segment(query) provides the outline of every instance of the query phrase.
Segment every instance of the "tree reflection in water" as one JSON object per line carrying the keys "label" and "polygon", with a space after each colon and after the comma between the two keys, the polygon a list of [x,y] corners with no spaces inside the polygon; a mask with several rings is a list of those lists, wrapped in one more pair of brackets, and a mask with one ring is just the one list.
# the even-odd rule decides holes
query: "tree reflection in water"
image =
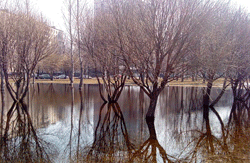
{"label": "tree reflection in water", "polygon": [[249,127],[250,121],[250,112],[249,108],[250,104],[249,105],[249,100],[237,100],[235,99],[233,104],[228,123],[228,130],[227,128],[228,136],[228,140],[229,146],[231,150],[231,158],[236,162],[249,162],[250,158],[250,148],[249,150],[250,142],[250,125]]}
{"label": "tree reflection in water", "polygon": [[[227,125],[225,127],[218,113],[216,116],[219,120],[219,122],[221,129],[220,136],[218,136],[218,133],[213,133],[211,128],[210,121],[210,117],[204,117],[205,123],[205,130],[199,131],[195,131],[197,135],[193,137],[194,147],[192,146],[193,149],[186,157],[181,159],[190,162],[198,162],[202,161],[207,162],[249,162],[250,158],[250,152],[249,148],[250,144],[249,114],[249,110],[241,106],[245,104],[243,104],[238,101],[236,107],[234,102],[233,106],[232,111],[230,115],[230,118]],[[213,112],[214,108],[210,108]],[[190,141],[190,145],[193,145]],[[220,126],[215,126],[218,128]]]}
{"label": "tree reflection in water", "polygon": [[219,136],[219,138],[214,135],[213,135],[210,123],[210,119],[209,116],[205,116],[204,118],[205,124],[205,129],[200,131],[199,130],[191,132],[195,132],[193,140],[194,144],[191,144],[195,146],[192,146],[193,150],[191,150],[190,155],[183,159],[188,160],[190,161],[188,162],[198,162],[203,160],[203,161],[207,162],[210,158],[210,157],[215,155],[216,154],[220,156],[226,155],[229,156],[229,150],[226,141],[226,135],[222,133],[224,133],[224,128],[222,123],[220,123],[223,130],[222,129],[221,139]]}
{"label": "tree reflection in water", "polygon": [[[146,120],[148,127],[150,135],[148,139],[138,148],[140,149],[135,150],[130,160],[130,162],[153,162],[155,163],[159,161],[157,155],[157,148],[161,157],[163,162],[174,162],[175,159],[167,154],[165,150],[159,143],[157,139],[157,137],[154,124],[154,118],[147,118]],[[169,159],[170,156],[172,160]]]}
{"label": "tree reflection in water", "polygon": [[[45,87],[40,86],[39,102],[48,100],[40,97],[58,98],[59,95],[62,102],[56,100],[51,100],[48,104],[56,108],[56,102],[63,106],[64,102],[69,109],[67,113],[67,118],[61,128],[52,132],[58,135],[58,139],[46,139],[49,133],[39,132],[39,137],[34,128],[36,120],[36,115],[32,120],[34,124],[31,123],[31,116],[37,105],[26,104],[22,102],[17,101],[13,103],[9,110],[6,104],[5,108],[8,112],[3,119],[3,129],[0,148],[1,153],[0,157],[0,161],[13,162],[50,162],[48,154],[53,161],[64,162],[146,162],[249,162],[250,158],[250,152],[249,148],[250,142],[249,117],[249,92],[245,91],[240,95],[240,91],[234,98],[233,104],[228,104],[223,108],[209,106],[206,116],[202,114],[203,109],[202,88],[187,88],[169,87],[159,99],[159,113],[158,111],[155,120],[146,119],[147,127],[143,118],[143,109],[147,100],[138,88],[138,95],[132,93],[130,98],[125,93],[120,98],[127,97],[120,101],[122,108],[116,103],[104,103],[101,107],[100,112],[95,112],[96,107],[100,108],[100,100],[89,106],[90,100],[84,99],[90,95],[97,97],[91,93],[83,91],[78,94],[68,87],[62,92],[58,93],[61,88],[54,85],[54,92],[51,84]],[[52,153],[55,155],[50,155],[51,149],[45,148],[44,143],[41,139],[42,135],[46,141],[47,140],[54,144],[59,153]],[[231,99],[231,95],[224,98],[224,100]],[[128,100],[133,98],[132,102],[128,106]],[[32,102],[32,97],[37,95],[33,92],[30,103]],[[58,113],[63,114],[63,110],[59,110]],[[30,113],[28,107],[33,108]],[[43,116],[41,110],[38,115]],[[122,113],[121,109],[128,111]],[[51,92],[47,91],[48,86]],[[225,114],[225,110],[230,111]],[[57,142],[60,142],[57,147]],[[139,99],[138,103],[135,102]],[[62,94],[66,96],[60,96]]]}
{"label": "tree reflection in water", "polygon": [[31,118],[29,114],[27,105],[22,101],[15,101],[12,105],[7,114],[7,118],[5,124],[3,135],[1,138],[0,151],[1,152],[0,157],[0,161],[7,162],[51,162],[46,152],[45,151],[45,147],[41,144],[43,144],[42,140],[38,137],[35,129],[33,126]]}
{"label": "tree reflection in water", "polygon": [[71,87],[71,109],[70,118],[71,116],[70,121],[70,136],[68,145],[69,147],[69,159],[72,163],[72,159],[71,161],[72,157],[72,137],[74,125],[73,123],[74,119],[73,120],[74,106],[74,88],[72,84]]}
{"label": "tree reflection in water", "polygon": [[[93,162],[123,162],[128,159],[131,155],[132,153],[133,145],[130,141],[126,125],[124,119],[124,118],[118,103],[107,103],[109,104],[104,103],[101,107],[99,114],[99,118],[95,131],[94,137],[94,141],[92,145],[87,153],[86,159],[88,159],[84,161]],[[107,109],[105,109],[106,104],[107,105]]]}
{"label": "tree reflection in water", "polygon": [[[101,107],[99,115],[99,119],[96,127],[94,137],[94,141],[92,145],[88,150],[86,154],[84,162],[157,162],[157,149],[161,157],[164,162],[172,162],[164,149],[159,143],[156,135],[154,123],[154,119],[147,119],[147,123],[150,135],[148,139],[144,142],[138,148],[132,143],[127,130],[123,115],[118,103],[107,103],[109,104],[104,103]],[[104,108],[107,104],[107,109]]]}
{"label": "tree reflection in water", "polygon": [[80,144],[81,130],[82,113],[83,111],[83,96],[82,91],[83,90],[79,89],[80,101],[80,110],[79,117],[78,130],[77,143],[76,158],[78,160],[79,160]]}

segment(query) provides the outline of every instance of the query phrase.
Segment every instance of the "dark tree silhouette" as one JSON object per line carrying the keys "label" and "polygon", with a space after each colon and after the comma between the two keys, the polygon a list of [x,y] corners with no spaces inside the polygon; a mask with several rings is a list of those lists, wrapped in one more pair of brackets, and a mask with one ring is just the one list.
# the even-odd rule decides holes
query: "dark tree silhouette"
{"label": "dark tree silhouette", "polygon": [[152,118],[147,118],[146,120],[148,127],[150,136],[149,137],[139,148],[134,151],[132,157],[131,156],[130,162],[150,162],[157,163],[157,151],[158,149],[163,162],[173,162],[177,161],[172,157],[167,154],[165,150],[159,143],[157,139],[157,137],[154,124],[154,119]]}
{"label": "dark tree silhouette", "polygon": [[[86,157],[89,162],[93,161],[98,162],[126,162],[127,158],[130,158],[134,147],[129,138],[129,136],[124,118],[118,103],[109,103],[107,104],[105,103],[101,106],[99,114],[99,119],[95,130],[94,137],[94,141],[88,152],[87,156]],[[107,105],[107,109],[105,109],[106,104]],[[119,155],[123,157],[118,157]]]}
{"label": "dark tree silhouette", "polygon": [[4,134],[1,138],[0,151],[0,161],[15,162],[50,162],[49,156],[47,154],[45,149],[46,149],[45,143],[39,138],[33,125],[31,118],[29,114],[27,105],[21,101],[19,102],[13,102],[13,103],[7,114],[7,118],[5,123]]}

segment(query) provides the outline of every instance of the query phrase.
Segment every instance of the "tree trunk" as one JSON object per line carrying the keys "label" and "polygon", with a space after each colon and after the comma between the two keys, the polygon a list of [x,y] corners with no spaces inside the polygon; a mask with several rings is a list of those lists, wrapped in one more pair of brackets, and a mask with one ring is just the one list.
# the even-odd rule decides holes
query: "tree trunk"
{"label": "tree trunk", "polygon": [[224,80],[223,87],[220,93],[217,97],[210,105],[210,107],[213,107],[218,101],[219,103],[219,101],[222,97],[228,85],[226,85],[227,79],[226,77]]}
{"label": "tree trunk", "polygon": [[206,91],[203,96],[203,116],[205,120],[207,120],[209,115],[209,110],[210,96],[213,83],[210,79],[207,84],[207,88]]}
{"label": "tree trunk", "polygon": [[33,71],[32,83],[33,84],[35,84],[35,73]]}
{"label": "tree trunk", "polygon": [[69,0],[69,21],[68,23],[69,27],[70,43],[70,49],[71,65],[71,76],[70,83],[73,88],[74,78],[74,65],[73,50],[73,37],[72,22],[72,4],[71,0]]}
{"label": "tree trunk", "polygon": [[149,130],[150,136],[151,139],[155,139],[156,140],[157,139],[154,123],[154,118],[146,118],[146,122]]}
{"label": "tree trunk", "polygon": [[78,53],[80,64],[80,77],[79,90],[81,90],[83,83],[83,63],[81,55],[80,39],[80,31],[79,18],[80,16],[79,14],[80,10],[79,12],[79,7],[80,3],[79,5],[79,0],[77,0],[77,18],[76,16],[77,22],[77,33],[78,49]]}
{"label": "tree trunk", "polygon": [[5,102],[5,88],[4,77],[3,70],[1,70],[1,99],[2,103],[1,107],[2,105],[1,116],[1,135],[0,135],[2,138],[3,121],[4,114]]}
{"label": "tree trunk", "polygon": [[50,75],[50,80],[53,81],[53,73],[55,72],[51,72]]}
{"label": "tree trunk", "polygon": [[207,84],[207,88],[205,94],[203,96],[203,117],[205,121],[206,127],[207,132],[206,130],[208,140],[208,144],[210,148],[212,153],[214,152],[213,140],[211,132],[210,124],[209,119],[209,110],[210,96],[213,83],[212,80],[209,80]]}
{"label": "tree trunk", "polygon": [[80,78],[79,89],[80,91],[83,85],[83,65],[84,64],[80,63]]}
{"label": "tree trunk", "polygon": [[150,103],[146,116],[147,120],[149,118],[154,118],[154,116],[155,112],[158,99],[159,94],[158,93],[154,93],[154,90],[150,99]]}

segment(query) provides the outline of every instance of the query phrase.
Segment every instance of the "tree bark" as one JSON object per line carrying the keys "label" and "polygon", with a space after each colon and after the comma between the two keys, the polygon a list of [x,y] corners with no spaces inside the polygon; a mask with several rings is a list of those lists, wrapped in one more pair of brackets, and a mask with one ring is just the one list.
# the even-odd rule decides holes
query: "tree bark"
{"label": "tree bark", "polygon": [[207,84],[207,88],[205,94],[203,96],[203,116],[205,120],[208,120],[209,116],[209,110],[210,96],[213,83],[212,80],[209,80]]}
{"label": "tree bark", "polygon": [[154,116],[155,112],[158,99],[159,93],[157,93],[153,91],[152,95],[150,99],[150,104],[146,115],[146,119],[150,118],[154,118]]}
{"label": "tree bark", "polygon": [[146,118],[146,122],[149,130],[150,136],[151,139],[155,139],[156,140],[157,139],[154,123],[154,118]]}
{"label": "tree bark", "polygon": [[228,86],[228,83],[226,86],[227,78],[224,79],[223,87],[220,93],[216,99],[210,104],[210,107],[212,107],[217,103],[218,103],[221,98],[223,95],[225,91]]}
{"label": "tree bark", "polygon": [[78,47],[78,54],[79,58],[80,70],[80,78],[79,89],[80,91],[83,85],[83,62],[81,54],[80,39],[80,32],[79,17],[80,17],[79,12],[80,12],[79,7],[80,3],[79,5],[79,0],[77,0],[77,18],[76,16],[77,22],[77,39],[78,43],[77,41]]}
{"label": "tree bark", "polygon": [[69,21],[68,23],[69,27],[70,43],[70,49],[71,65],[71,73],[70,77],[71,75],[70,82],[71,86],[73,87],[74,79],[74,65],[73,50],[73,36],[72,21],[72,2],[73,1],[69,0],[69,9],[68,7],[69,15]]}
{"label": "tree bark", "polygon": [[210,124],[209,119],[209,110],[210,96],[213,83],[212,80],[208,80],[207,87],[205,94],[203,96],[203,117],[205,121],[206,129],[207,131],[206,132],[208,139],[208,144],[210,148],[212,153],[214,152],[213,140],[211,132]]}
{"label": "tree bark", "polygon": [[1,71],[1,99],[2,103],[1,107],[2,105],[1,116],[1,135],[0,135],[2,138],[3,121],[4,112],[5,104],[5,89],[4,76],[2,68]]}

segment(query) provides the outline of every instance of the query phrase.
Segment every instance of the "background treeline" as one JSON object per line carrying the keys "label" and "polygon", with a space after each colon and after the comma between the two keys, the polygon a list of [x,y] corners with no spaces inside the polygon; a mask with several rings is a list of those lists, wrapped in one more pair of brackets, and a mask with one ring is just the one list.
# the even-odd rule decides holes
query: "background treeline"
{"label": "background treeline", "polygon": [[[79,59],[91,64],[95,70],[103,74],[99,77],[103,82],[108,97],[104,97],[104,93],[100,91],[102,98],[107,101],[117,101],[127,76],[134,81],[134,83],[141,87],[151,100],[147,116],[153,116],[159,94],[170,81],[180,78],[183,80],[186,76],[193,80],[200,79],[207,83],[207,88],[204,93],[204,105],[209,106],[213,106],[218,102],[226,88],[230,85],[234,89],[241,87],[248,91],[247,82],[249,75],[249,47],[250,42],[249,32],[250,30],[249,15],[242,7],[236,7],[229,1],[193,0],[143,0],[104,0],[95,2],[94,10],[86,4],[82,5],[78,0],[71,6],[74,11],[78,11],[76,19],[72,19],[73,24],[71,29],[75,35],[73,42],[77,46],[72,46],[78,49]],[[218,95],[217,99],[211,100],[210,95],[213,84],[217,79],[224,79],[222,91]],[[85,12],[80,12],[79,8]]]}
{"label": "background treeline", "polygon": [[[103,100],[112,102],[117,101],[128,77],[141,87],[151,100],[147,116],[153,116],[159,94],[170,81],[180,78],[190,77],[194,80],[201,79],[207,83],[207,89],[204,95],[204,104],[209,105],[215,105],[222,95],[224,90],[230,83],[234,90],[243,86],[245,90],[249,74],[249,19],[248,14],[244,9],[235,7],[230,1],[194,0],[108,0],[94,1],[94,7],[83,0],[65,0],[65,6],[64,15],[67,32],[65,36],[65,49],[61,55],[56,50],[56,40],[51,37],[49,24],[40,16],[33,11],[28,1],[20,2],[13,6],[1,11],[1,56],[2,74],[5,78],[5,82],[9,92],[13,92],[13,99],[17,91],[20,97],[20,90],[24,96],[31,77],[35,72],[46,72],[52,74],[56,72],[62,72],[69,75],[72,83],[75,72],[79,73],[81,89],[84,70],[87,75],[91,69],[92,75],[96,74],[98,81],[103,84],[105,92],[100,88],[100,93]],[[214,82],[219,79],[224,79],[222,91],[214,101],[210,101],[209,95]],[[9,83],[10,76],[15,82],[18,88],[23,86],[22,90],[12,88]]]}

